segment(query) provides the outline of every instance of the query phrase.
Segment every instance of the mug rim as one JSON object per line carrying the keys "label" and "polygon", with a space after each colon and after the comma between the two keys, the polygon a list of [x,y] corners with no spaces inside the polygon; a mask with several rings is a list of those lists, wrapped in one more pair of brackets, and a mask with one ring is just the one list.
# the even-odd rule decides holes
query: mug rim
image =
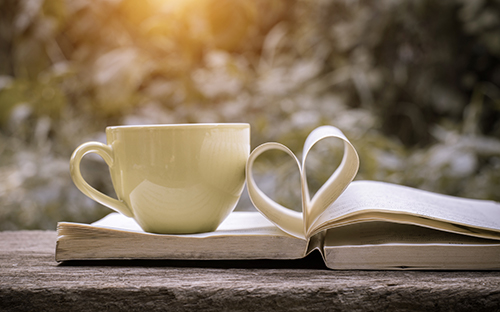
{"label": "mug rim", "polygon": [[141,130],[149,128],[152,129],[167,129],[171,128],[171,129],[175,128],[179,129],[180,128],[214,128],[218,127],[231,128],[249,128],[251,124],[247,123],[181,123],[179,124],[152,124],[130,125],[109,126],[105,129],[110,131],[117,130],[124,130],[128,129],[133,130]]}

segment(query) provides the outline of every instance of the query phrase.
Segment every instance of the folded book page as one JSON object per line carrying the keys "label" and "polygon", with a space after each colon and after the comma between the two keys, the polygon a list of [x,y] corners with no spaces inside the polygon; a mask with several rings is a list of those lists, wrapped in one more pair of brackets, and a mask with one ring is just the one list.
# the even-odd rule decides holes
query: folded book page
{"label": "folded book page", "polygon": [[[279,143],[266,143],[259,146],[252,151],[247,162],[247,186],[250,198],[257,209],[279,228],[293,236],[301,238],[308,238],[311,233],[311,226],[319,217],[343,192],[354,178],[359,167],[359,159],[356,151],[352,145],[345,136],[338,128],[331,126],[322,126],[311,132],[304,145],[303,156],[301,163],[289,148]],[[277,203],[266,195],[257,185],[254,179],[252,170],[254,162],[263,152],[274,149],[283,151],[289,154],[296,162],[300,171],[302,202],[302,213],[297,212],[287,208]],[[312,199],[309,194],[305,166],[307,156],[314,145],[320,141],[327,138],[335,138],[343,140],[344,144],[344,155],[340,165],[320,189],[316,193]]]}

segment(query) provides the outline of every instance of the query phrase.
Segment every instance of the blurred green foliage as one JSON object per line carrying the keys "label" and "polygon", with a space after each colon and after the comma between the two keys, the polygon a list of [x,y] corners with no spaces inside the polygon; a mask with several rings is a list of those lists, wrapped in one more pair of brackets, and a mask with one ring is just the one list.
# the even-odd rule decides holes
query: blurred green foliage
{"label": "blurred green foliage", "polygon": [[[500,168],[500,1],[429,0],[417,1],[263,0],[96,0],[1,0],[0,5],[0,229],[40,228],[53,229],[59,220],[86,222],[93,221],[108,212],[78,191],[71,181],[68,168],[69,156],[76,146],[88,140],[104,141],[104,129],[107,125],[200,122],[249,122],[252,127],[252,146],[268,141],[279,141],[299,154],[306,135],[318,125],[330,124],[341,128],[355,145],[361,157],[360,179],[372,179],[397,183],[457,196],[499,200]],[[284,204],[298,209],[298,177],[294,163],[283,155],[274,154],[262,159],[256,173],[262,186],[271,196]],[[338,163],[341,153],[335,145],[324,142],[316,147],[308,162],[310,184],[313,191],[325,181]],[[109,194],[113,193],[107,168],[99,158],[85,157],[82,170],[89,183]],[[248,198],[243,197],[238,210],[250,206]]]}

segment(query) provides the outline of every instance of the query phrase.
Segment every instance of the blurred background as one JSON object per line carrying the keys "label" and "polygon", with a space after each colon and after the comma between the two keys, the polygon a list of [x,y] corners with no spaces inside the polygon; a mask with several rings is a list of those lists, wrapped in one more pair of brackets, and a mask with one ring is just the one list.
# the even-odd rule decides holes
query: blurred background
{"label": "blurred background", "polygon": [[[110,125],[203,122],[249,122],[252,128],[252,148],[265,141],[277,141],[288,146],[299,156],[307,134],[317,126],[328,124],[339,127],[357,148],[361,163],[358,179],[380,180],[462,197],[500,200],[500,1],[432,0],[389,0],[373,1],[315,0],[0,0],[0,230],[31,229],[55,229],[57,221],[91,222],[111,212],[81,194],[70,180],[68,163],[72,151],[82,143],[91,140],[105,142],[104,129]],[[296,209],[300,202],[296,166],[288,156],[269,153],[256,169],[262,189],[281,202]],[[313,191],[326,180],[340,160],[341,154],[334,143],[322,142],[308,163],[309,182]],[[84,176],[95,188],[114,195],[107,167],[99,157],[87,156],[82,164]],[[244,196],[237,209],[247,209],[251,204]]]}

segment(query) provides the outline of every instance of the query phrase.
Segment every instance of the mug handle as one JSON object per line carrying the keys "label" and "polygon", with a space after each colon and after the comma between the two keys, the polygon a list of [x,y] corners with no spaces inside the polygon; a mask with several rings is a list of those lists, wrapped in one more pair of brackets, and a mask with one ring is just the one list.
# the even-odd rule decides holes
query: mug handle
{"label": "mug handle", "polygon": [[104,194],[89,185],[82,177],[80,169],[80,164],[83,157],[89,153],[95,153],[102,157],[109,167],[113,167],[113,151],[111,147],[105,144],[98,142],[87,142],[76,148],[71,157],[70,162],[70,173],[74,183],[81,192],[90,198],[105,206],[123,214],[128,217],[133,217],[133,213],[125,203]]}

